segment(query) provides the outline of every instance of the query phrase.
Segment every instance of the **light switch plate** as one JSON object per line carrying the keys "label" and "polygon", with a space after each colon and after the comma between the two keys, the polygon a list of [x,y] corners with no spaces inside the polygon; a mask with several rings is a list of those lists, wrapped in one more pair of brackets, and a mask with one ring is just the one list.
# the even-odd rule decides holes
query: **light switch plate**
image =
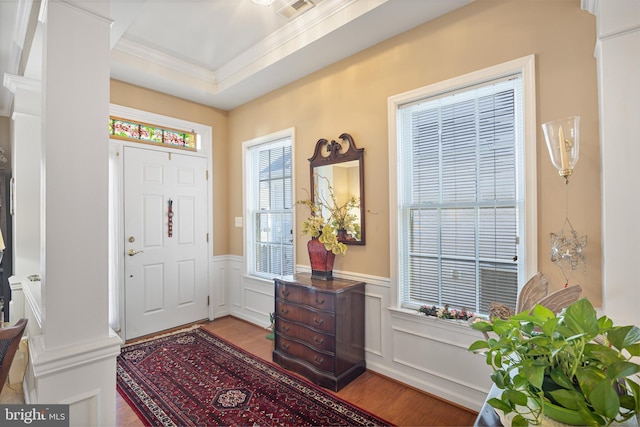
{"label": "light switch plate", "polygon": [[242,227],[243,225],[243,218],[241,217],[235,217],[235,227]]}

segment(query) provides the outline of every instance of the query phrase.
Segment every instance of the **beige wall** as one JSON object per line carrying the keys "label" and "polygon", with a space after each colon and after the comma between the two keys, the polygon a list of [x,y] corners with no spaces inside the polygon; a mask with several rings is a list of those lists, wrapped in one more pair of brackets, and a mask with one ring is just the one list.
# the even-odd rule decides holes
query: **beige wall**
{"label": "beige wall", "polygon": [[214,216],[213,237],[214,255],[228,254],[229,230],[230,226],[228,214],[228,194],[229,186],[227,181],[229,176],[228,159],[227,112],[128,84],[115,80],[111,80],[110,97],[111,103],[203,124],[212,126],[212,162],[213,190],[213,208]]}
{"label": "beige wall", "polygon": [[[581,115],[581,157],[569,185],[569,216],[578,233],[588,235],[586,275],[576,270],[570,283],[580,283],[595,306],[601,306],[601,201],[596,69],[593,53],[595,45],[595,16],[581,10],[579,0],[562,1],[524,0],[514,1],[478,0],[472,4],[373,47],[229,112],[228,218],[242,215],[242,142],[290,127],[296,128],[295,159],[296,199],[303,199],[309,186],[309,161],[318,138],[336,139],[343,132],[351,133],[358,147],[365,148],[365,172],[367,219],[367,246],[350,246],[346,256],[337,257],[335,269],[386,277],[390,275],[389,246],[387,97],[531,54],[536,56],[538,210],[539,269],[549,276],[555,289],[565,284],[559,268],[550,261],[549,233],[558,231],[563,224],[565,201],[564,184],[549,160],[540,123],[571,115]],[[242,256],[243,237],[241,228],[230,228],[229,253]],[[297,239],[297,263],[309,265],[305,246],[308,237],[299,235]],[[297,225],[301,222],[306,212],[298,210]]]}

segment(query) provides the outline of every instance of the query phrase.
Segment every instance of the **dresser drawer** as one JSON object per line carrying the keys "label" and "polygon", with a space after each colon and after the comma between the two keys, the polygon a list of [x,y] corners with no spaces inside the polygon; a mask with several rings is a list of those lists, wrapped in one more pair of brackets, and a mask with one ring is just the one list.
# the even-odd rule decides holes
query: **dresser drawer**
{"label": "dresser drawer", "polygon": [[293,304],[289,304],[285,302],[277,300],[276,303],[276,314],[279,318],[305,325],[318,331],[332,334],[335,333],[335,317],[334,313],[316,311],[307,307]]}
{"label": "dresser drawer", "polygon": [[322,310],[331,311],[335,311],[335,295],[333,294],[319,292],[313,289],[297,286],[291,286],[281,283],[277,285],[276,294],[277,298],[283,301],[302,304]]}
{"label": "dresser drawer", "polygon": [[315,368],[330,372],[334,372],[334,362],[335,356],[322,353],[314,350],[300,343],[287,339],[280,335],[276,343],[278,352],[279,351],[285,354],[299,359],[308,363]]}
{"label": "dresser drawer", "polygon": [[320,350],[333,353],[335,348],[335,337],[332,335],[322,333],[312,330],[305,326],[289,322],[283,319],[279,319],[277,323],[277,332],[282,334],[289,338],[293,338],[300,341],[303,341],[313,347]]}

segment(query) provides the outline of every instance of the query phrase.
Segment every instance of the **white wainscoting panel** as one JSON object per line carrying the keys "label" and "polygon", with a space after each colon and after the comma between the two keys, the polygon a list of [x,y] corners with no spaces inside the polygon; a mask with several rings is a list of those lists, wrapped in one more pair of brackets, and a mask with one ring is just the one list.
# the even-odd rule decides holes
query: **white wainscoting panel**
{"label": "white wainscoting panel", "polygon": [[209,290],[210,299],[209,314],[209,319],[212,320],[229,314],[229,310],[227,298],[229,286],[229,268],[230,264],[229,260],[229,256],[214,256],[210,266],[212,274],[211,274]]}
{"label": "white wainscoting panel", "polygon": [[98,414],[100,398],[100,389],[95,389],[85,393],[68,398],[61,402],[60,403],[69,405],[69,414],[75,425],[87,426],[98,425],[99,423]]}
{"label": "white wainscoting panel", "polygon": [[474,410],[479,410],[491,386],[490,369],[486,364],[484,357],[471,353],[467,349],[471,343],[482,338],[481,333],[473,330],[464,322],[439,319],[404,310],[391,310],[392,323],[389,332],[391,339],[391,356],[385,358],[385,369],[391,369],[395,378],[447,400]]}
{"label": "white wainscoting panel", "polygon": [[232,314],[243,319],[255,324],[265,327],[270,325],[269,314],[275,311],[274,292],[274,282],[270,280],[261,279],[248,276],[242,276],[242,282],[243,304],[239,309],[233,308]]}
{"label": "white wainscoting panel", "polygon": [[230,257],[229,262],[227,279],[228,293],[231,298],[231,305],[229,308],[230,311],[242,307],[242,298],[244,262],[242,257]]}
{"label": "white wainscoting panel", "polygon": [[366,291],[365,304],[365,353],[373,354],[382,357],[382,332],[383,296],[378,294],[373,294]]}
{"label": "white wainscoting panel", "polygon": [[269,326],[269,317],[268,312],[265,320],[264,315],[264,308],[274,306],[274,282],[269,282],[265,283],[258,282],[250,284],[254,286],[245,286],[244,307],[248,314],[255,318],[257,320],[262,320],[265,326]]}

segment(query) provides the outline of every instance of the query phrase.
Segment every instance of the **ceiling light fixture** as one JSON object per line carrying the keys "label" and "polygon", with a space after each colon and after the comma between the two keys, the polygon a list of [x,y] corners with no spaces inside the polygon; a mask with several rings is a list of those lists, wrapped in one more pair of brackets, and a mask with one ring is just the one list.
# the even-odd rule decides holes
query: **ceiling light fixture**
{"label": "ceiling light fixture", "polygon": [[272,4],[276,0],[252,0],[252,2],[259,5],[268,6]]}

